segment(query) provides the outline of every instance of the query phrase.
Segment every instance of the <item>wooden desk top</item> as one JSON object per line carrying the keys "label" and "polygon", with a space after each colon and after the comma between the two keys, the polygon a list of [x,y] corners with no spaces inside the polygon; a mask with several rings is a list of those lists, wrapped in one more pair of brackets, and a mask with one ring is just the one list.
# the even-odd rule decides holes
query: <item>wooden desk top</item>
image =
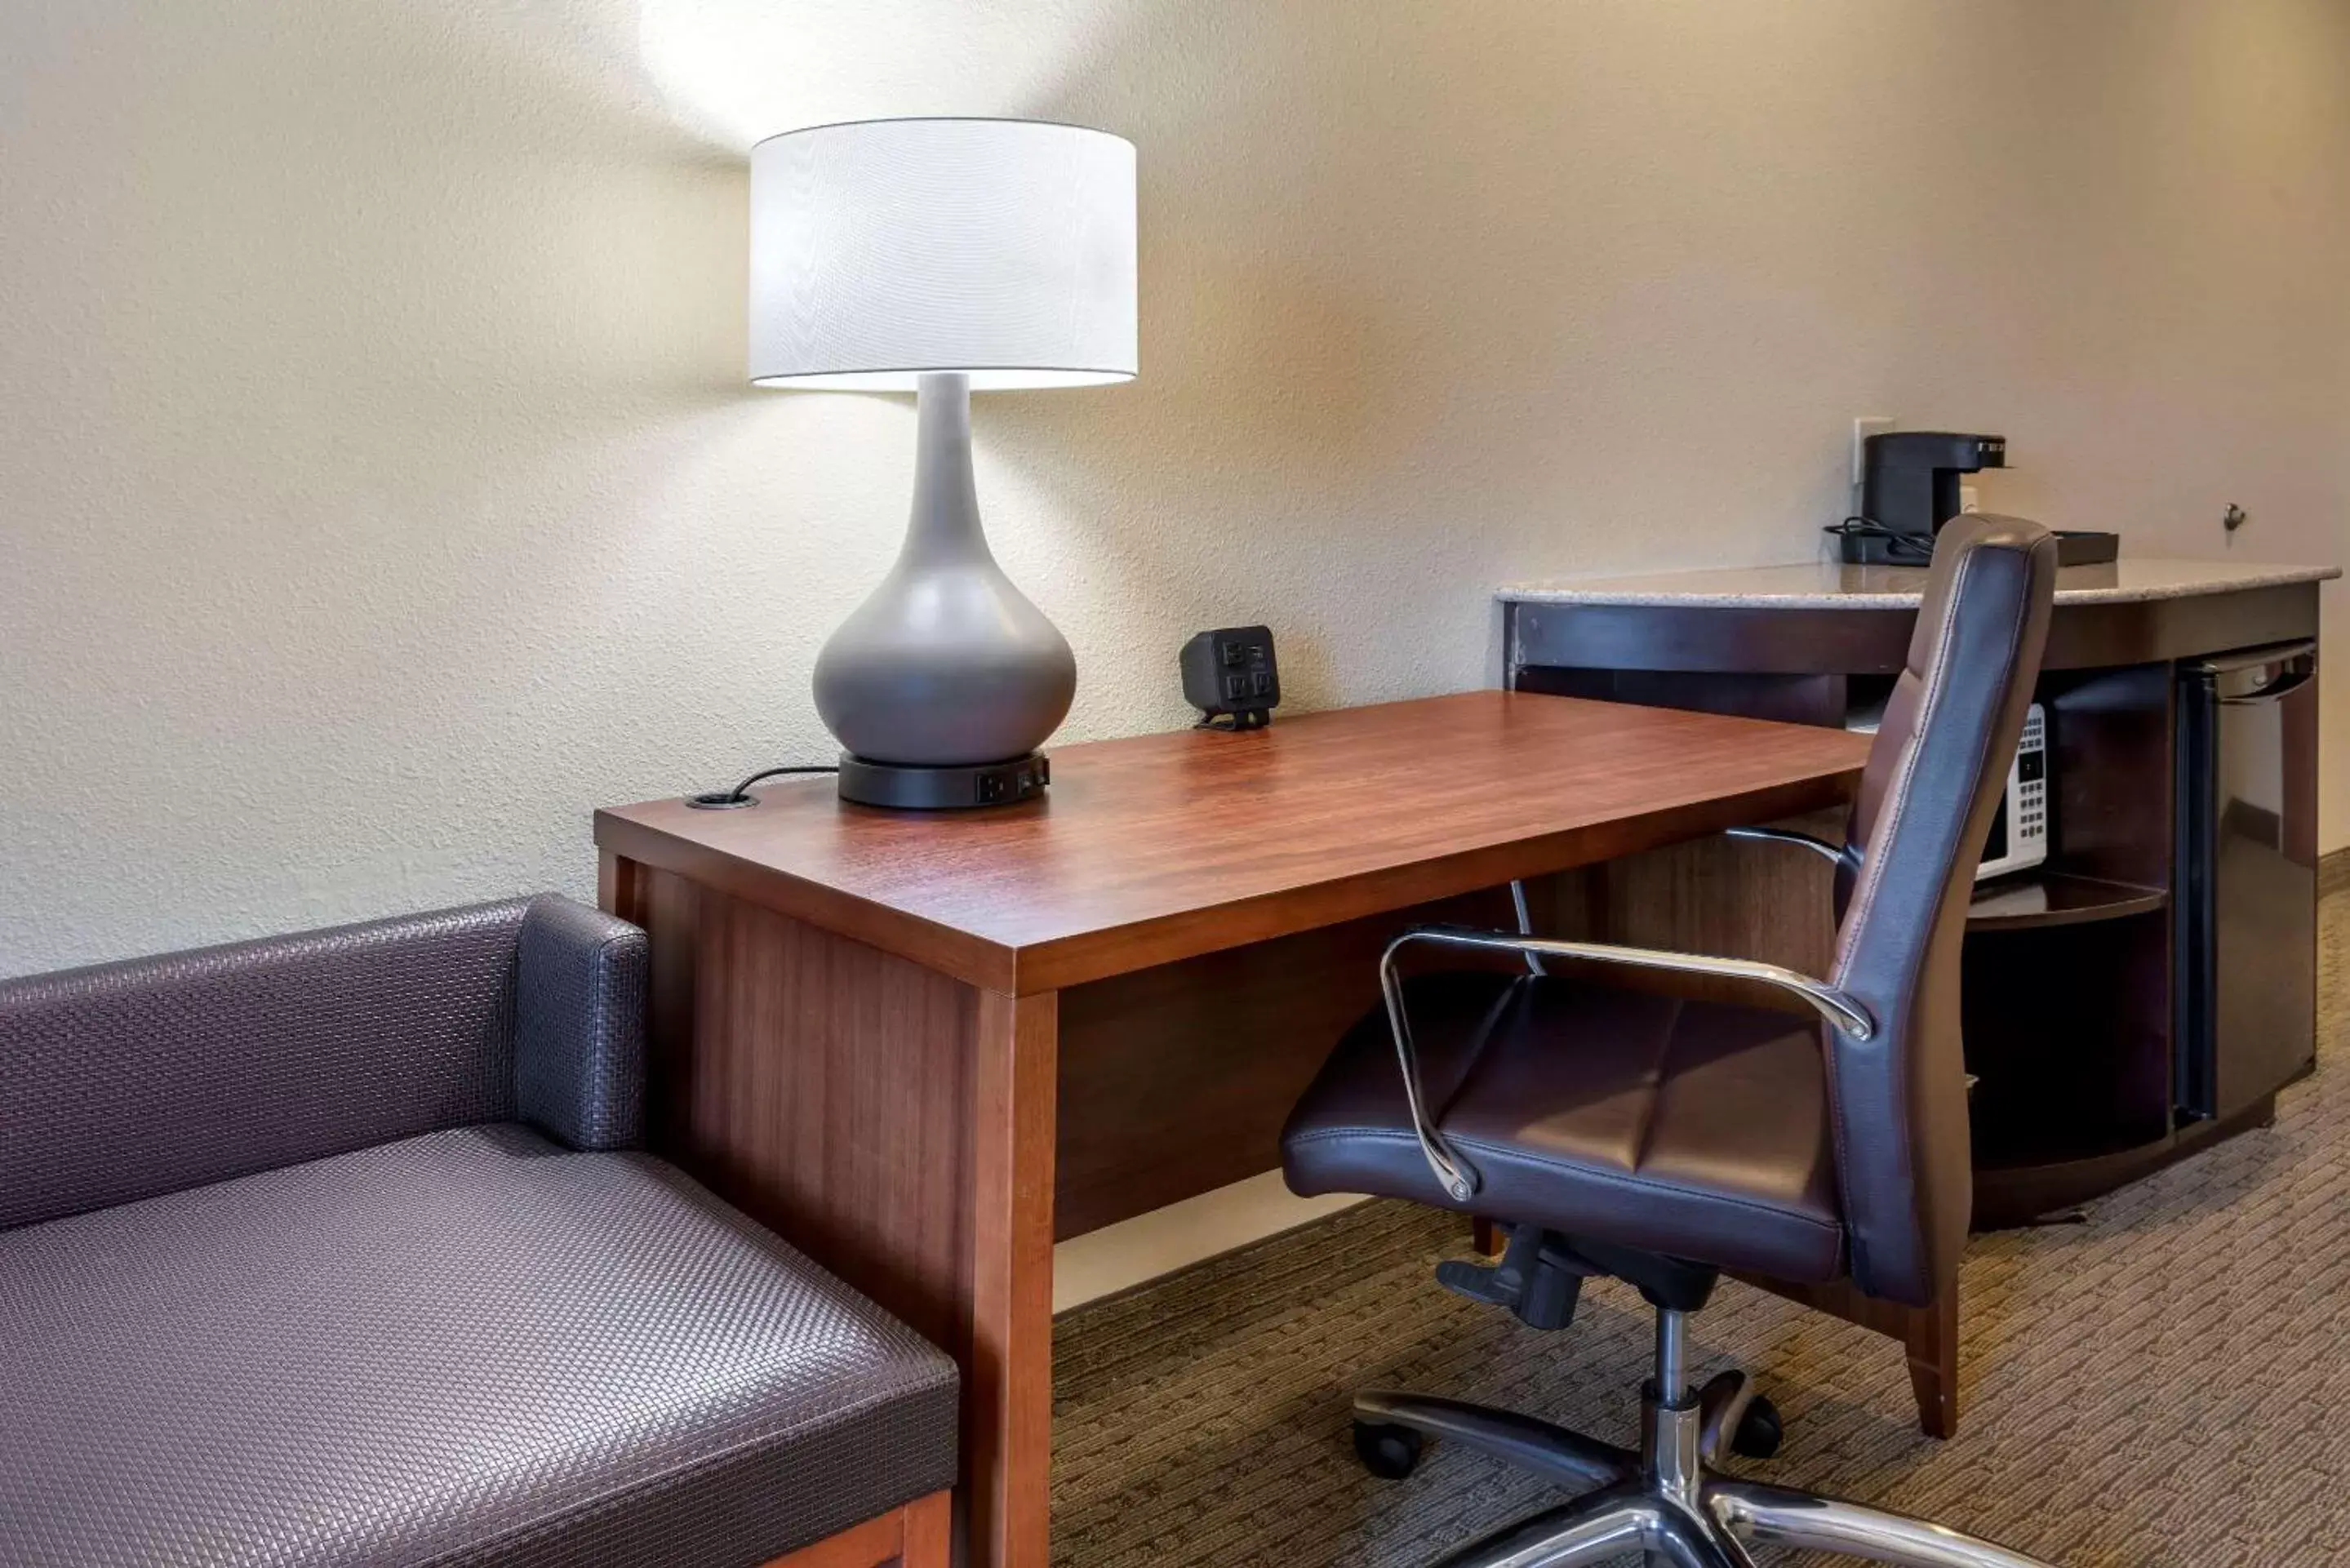
{"label": "wooden desk top", "polygon": [[943,814],[899,813],[838,803],[829,777],[765,787],[757,807],[711,813],[664,799],[596,813],[599,848],[782,911],[999,992],[1038,992],[1586,864],[1716,830],[1821,808],[1846,799],[1866,757],[1866,738],[1832,730],[1535,694],[1485,691],[1280,718],[1260,732],[1191,731],[1069,745],[1052,752],[1054,784],[1043,803]]}

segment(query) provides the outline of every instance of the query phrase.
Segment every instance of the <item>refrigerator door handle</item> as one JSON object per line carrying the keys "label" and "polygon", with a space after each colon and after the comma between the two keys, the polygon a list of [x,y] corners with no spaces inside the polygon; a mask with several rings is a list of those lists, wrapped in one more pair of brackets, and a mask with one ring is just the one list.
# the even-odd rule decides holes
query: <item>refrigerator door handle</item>
{"label": "refrigerator door handle", "polygon": [[2245,649],[2189,662],[2186,670],[2207,680],[2219,702],[2231,704],[2262,701],[2282,697],[2309,681],[2314,671],[2315,642],[2303,640]]}
{"label": "refrigerator door handle", "polygon": [[2297,666],[2290,666],[2270,683],[2245,692],[2229,692],[2223,688],[2218,700],[2222,705],[2237,706],[2256,705],[2274,701],[2308,684],[2314,677],[2314,670],[2303,663]]}

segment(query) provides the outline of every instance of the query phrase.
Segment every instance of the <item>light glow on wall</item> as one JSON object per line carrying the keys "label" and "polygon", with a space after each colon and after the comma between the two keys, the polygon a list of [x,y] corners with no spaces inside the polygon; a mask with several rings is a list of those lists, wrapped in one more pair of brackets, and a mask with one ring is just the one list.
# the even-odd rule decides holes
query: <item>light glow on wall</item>
{"label": "light glow on wall", "polygon": [[1107,7],[1098,0],[641,0],[638,26],[640,56],[649,78],[682,126],[737,151],[776,131],[848,119],[910,114],[1020,115],[1048,94],[1093,32],[1092,18]]}

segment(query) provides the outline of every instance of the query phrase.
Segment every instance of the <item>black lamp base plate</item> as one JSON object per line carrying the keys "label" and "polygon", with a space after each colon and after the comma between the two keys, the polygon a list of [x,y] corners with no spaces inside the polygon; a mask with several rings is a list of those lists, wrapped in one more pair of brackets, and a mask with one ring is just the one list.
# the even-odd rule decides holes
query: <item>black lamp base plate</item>
{"label": "black lamp base plate", "polygon": [[1000,763],[953,766],[922,766],[876,763],[844,753],[839,760],[838,792],[843,800],[899,809],[952,810],[1012,805],[1040,795],[1049,782],[1049,761],[1042,752]]}

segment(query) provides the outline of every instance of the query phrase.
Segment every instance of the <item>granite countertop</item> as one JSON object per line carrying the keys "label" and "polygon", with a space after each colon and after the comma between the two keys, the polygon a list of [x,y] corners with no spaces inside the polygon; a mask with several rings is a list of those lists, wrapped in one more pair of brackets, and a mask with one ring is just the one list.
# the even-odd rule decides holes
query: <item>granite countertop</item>
{"label": "granite countertop", "polygon": [[[1920,601],[1928,572],[1922,567],[1842,565],[1818,562],[1776,566],[1695,570],[1631,576],[1556,579],[1503,586],[1495,595],[1503,602],[1572,605],[1879,608],[1914,606]],[[2060,604],[2111,603],[2168,599],[2337,578],[2342,567],[2126,557],[2117,562],[2061,569],[2056,597]]]}

